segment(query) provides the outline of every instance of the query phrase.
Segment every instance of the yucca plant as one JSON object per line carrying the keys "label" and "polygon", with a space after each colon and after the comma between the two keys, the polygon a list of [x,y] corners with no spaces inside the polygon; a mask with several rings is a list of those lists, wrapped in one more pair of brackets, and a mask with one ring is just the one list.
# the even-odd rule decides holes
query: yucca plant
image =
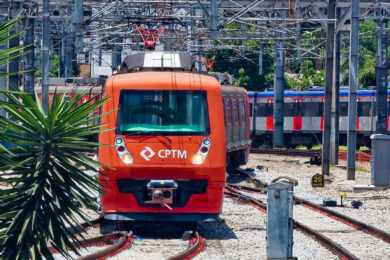
{"label": "yucca plant", "polygon": [[97,163],[86,155],[96,153],[97,143],[88,141],[88,137],[98,133],[100,127],[89,124],[94,118],[93,112],[104,102],[91,100],[81,104],[81,95],[68,99],[61,95],[55,95],[47,113],[43,109],[40,102],[33,96],[25,93],[11,92],[1,92],[2,98],[0,102],[0,109],[6,111],[7,116],[0,115],[0,182],[7,185],[0,190],[0,258],[11,259],[54,259],[48,247],[53,247],[66,257],[70,257],[67,252],[71,250],[77,251],[73,243],[78,243],[84,236],[76,232],[81,222],[90,221],[83,209],[97,209],[96,197],[100,189],[94,175],[98,169]]}

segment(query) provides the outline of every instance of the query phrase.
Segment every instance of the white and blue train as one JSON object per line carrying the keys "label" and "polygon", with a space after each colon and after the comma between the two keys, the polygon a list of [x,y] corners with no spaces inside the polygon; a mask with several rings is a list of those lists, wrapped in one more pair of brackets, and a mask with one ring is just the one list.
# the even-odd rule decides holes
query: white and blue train
{"label": "white and blue train", "polygon": [[[324,127],[323,114],[324,90],[310,90],[308,91],[285,91],[284,98],[284,133],[286,146],[294,148],[298,145],[303,145],[310,148],[314,145],[321,143],[322,133]],[[272,133],[274,128],[273,115],[273,91],[266,91],[264,92],[249,92],[250,99],[253,140],[253,146],[268,145],[272,145]],[[376,90],[357,90],[357,119],[356,126],[358,137],[358,147],[363,146],[370,146],[370,135],[376,131]],[[345,146],[348,126],[348,89],[340,89],[340,118],[339,122],[340,126],[340,144]],[[388,105],[387,128],[390,133],[390,88],[388,91]]]}

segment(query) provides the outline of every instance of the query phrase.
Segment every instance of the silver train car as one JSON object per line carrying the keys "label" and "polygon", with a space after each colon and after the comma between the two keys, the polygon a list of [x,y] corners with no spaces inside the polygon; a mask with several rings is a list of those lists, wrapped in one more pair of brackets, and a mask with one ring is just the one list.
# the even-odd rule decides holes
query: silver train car
{"label": "silver train car", "polygon": [[[324,127],[323,110],[324,94],[324,90],[311,90],[309,91],[286,91],[284,97],[284,134],[286,147],[294,148],[300,144],[309,148],[322,142],[322,134]],[[273,118],[273,91],[266,91],[264,92],[249,92],[251,115],[252,144],[256,147],[264,145],[268,146],[272,146],[272,134],[274,129]],[[358,147],[363,146],[370,146],[370,135],[376,131],[376,90],[358,90],[357,95],[357,119],[356,126],[358,137]],[[348,91],[343,88],[340,92],[340,135],[339,139],[341,145],[345,145],[347,141],[348,119]],[[390,105],[388,104],[387,128],[390,133]],[[388,91],[388,103],[390,103],[390,88]]]}

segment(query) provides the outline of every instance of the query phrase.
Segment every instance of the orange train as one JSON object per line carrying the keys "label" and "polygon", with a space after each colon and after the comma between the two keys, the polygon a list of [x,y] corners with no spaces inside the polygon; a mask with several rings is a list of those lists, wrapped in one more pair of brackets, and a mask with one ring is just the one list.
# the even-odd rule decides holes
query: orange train
{"label": "orange train", "polygon": [[104,222],[102,226],[102,233],[110,232],[118,227],[118,221],[171,221],[194,222],[217,217],[221,212],[227,168],[233,169],[247,162],[250,143],[250,130],[248,96],[244,89],[235,87],[221,86],[216,78],[208,75],[195,73],[190,65],[185,65],[191,60],[182,53],[173,53],[153,52],[135,56],[142,61],[125,60],[120,73],[108,79],[104,91],[104,96],[107,100],[102,109],[99,156],[101,170],[99,178],[103,191],[101,199]]}

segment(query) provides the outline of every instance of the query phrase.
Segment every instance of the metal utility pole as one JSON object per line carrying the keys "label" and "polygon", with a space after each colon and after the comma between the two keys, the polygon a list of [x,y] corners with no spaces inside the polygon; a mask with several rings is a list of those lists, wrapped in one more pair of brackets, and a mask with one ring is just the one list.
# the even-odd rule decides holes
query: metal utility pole
{"label": "metal utility pole", "polygon": [[[11,90],[19,90],[19,66],[20,58],[18,57],[19,53],[15,53],[11,56],[12,58],[8,65],[8,74],[9,72],[8,81],[8,89]],[[17,16],[20,6],[18,2],[10,1],[9,4],[9,18],[12,19]],[[16,36],[12,37],[8,42],[8,48],[11,48],[18,47],[20,43],[20,38],[19,36]],[[11,33],[12,34],[17,34],[17,29],[13,29]],[[17,23],[16,27],[18,28],[19,26]]]}
{"label": "metal utility pole", "polygon": [[62,24],[61,39],[60,56],[60,77],[65,77],[65,68],[66,44],[66,39],[65,26],[66,25]]}
{"label": "metal utility pole", "polygon": [[26,18],[25,23],[26,32],[25,33],[25,40],[24,44],[26,49],[25,62],[25,71],[26,71],[24,75],[24,90],[25,92],[33,94],[34,92],[34,83],[35,61],[34,34],[34,19],[32,18]]}
{"label": "metal utility pole", "polygon": [[113,71],[118,69],[118,66],[120,66],[122,61],[122,48],[120,47],[114,47],[112,51],[112,66],[111,66]]}
{"label": "metal utility pole", "polygon": [[49,69],[50,65],[49,56],[49,47],[50,42],[49,37],[50,37],[49,18],[50,13],[49,12],[49,0],[43,0],[43,6],[42,29],[42,46],[41,50],[42,58],[42,104],[45,112],[48,113],[49,103]]}
{"label": "metal utility pole", "polygon": [[[324,126],[322,148],[322,175],[330,175],[330,148],[331,126],[331,115],[332,93],[333,82],[334,64],[334,56],[335,34],[335,21],[328,21],[327,32],[326,69],[325,91],[324,110]],[[329,0],[328,5],[328,18],[334,20],[336,16],[335,10],[336,8],[336,0]]]}
{"label": "metal utility pole", "polygon": [[[332,104],[332,110],[331,115],[332,113],[331,134],[331,156],[330,161],[332,165],[337,165],[339,160],[339,134],[340,102],[340,79],[341,57],[341,32],[336,32],[335,39],[335,54],[334,77],[333,87]],[[339,18],[340,10],[337,10],[337,15]]]}
{"label": "metal utility pole", "polygon": [[[7,72],[7,66],[5,65],[1,65],[0,63],[0,90],[6,90],[7,86],[7,77],[5,76]],[[1,44],[0,42],[0,51],[6,48],[5,44]],[[0,114],[1,116],[5,116],[5,111],[2,109],[0,109]],[[3,100],[4,97],[1,97],[0,95],[0,99]],[[0,17],[0,22],[4,22],[3,21]]]}
{"label": "metal utility pole", "polygon": [[83,13],[83,0],[73,0],[74,2],[73,6],[72,21],[72,33],[73,35],[72,40],[72,44],[74,44],[74,50],[72,50],[72,64],[73,68],[77,68],[77,60],[78,55],[82,53],[83,49],[83,37],[82,33]]}
{"label": "metal utility pole", "polygon": [[72,35],[66,28],[63,35],[63,53],[64,75],[65,78],[72,77],[74,73],[73,66],[73,60],[74,58],[73,39]]}
{"label": "metal utility pole", "polygon": [[74,0],[74,5],[72,18],[73,32],[75,36],[75,50],[76,54],[78,54],[82,51],[83,45],[82,25],[83,21],[83,0]]}
{"label": "metal utility pole", "polygon": [[263,66],[263,62],[264,48],[264,44],[262,43],[261,45],[260,43],[259,59],[258,64],[259,62],[259,75],[263,75],[264,71]]}
{"label": "metal utility pole", "polygon": [[387,110],[388,112],[387,103],[387,95],[388,73],[388,64],[387,59],[388,53],[387,49],[388,47],[387,20],[381,19],[377,21],[378,27],[377,33],[378,41],[377,51],[376,82],[377,91],[376,92],[376,99],[377,103],[376,110],[377,119],[376,126],[376,132],[382,134],[386,134],[387,130]]}
{"label": "metal utility pole", "polygon": [[283,132],[284,128],[284,87],[285,89],[284,82],[284,71],[285,53],[284,44],[283,40],[279,40],[276,44],[275,48],[275,61],[274,84],[274,120],[273,143],[273,147],[279,148],[284,146],[284,136]]}
{"label": "metal utility pole", "polygon": [[350,41],[350,50],[349,73],[349,92],[348,115],[349,121],[348,126],[348,130],[347,141],[348,145],[347,166],[347,180],[355,180],[356,155],[356,143],[357,135],[356,131],[357,113],[357,99],[358,77],[358,70],[359,58],[358,54],[359,46],[359,36],[360,0],[352,0],[351,26]]}
{"label": "metal utility pole", "polygon": [[219,0],[211,0],[210,3],[210,23],[211,39],[215,40],[218,36],[218,25],[219,23],[218,18],[219,20],[218,12],[218,8]]}

